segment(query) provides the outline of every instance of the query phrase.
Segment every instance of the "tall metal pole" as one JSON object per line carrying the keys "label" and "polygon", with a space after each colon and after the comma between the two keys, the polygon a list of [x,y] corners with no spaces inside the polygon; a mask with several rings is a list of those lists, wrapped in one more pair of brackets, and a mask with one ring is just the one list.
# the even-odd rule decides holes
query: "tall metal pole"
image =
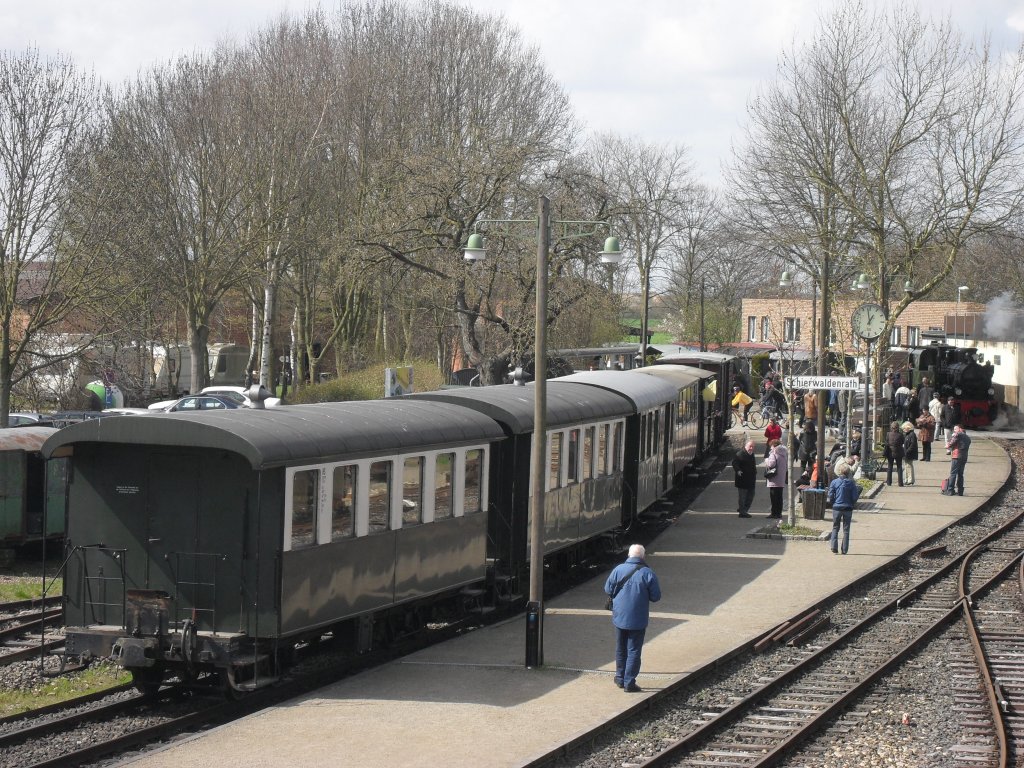
{"label": "tall metal pole", "polygon": [[864,402],[863,408],[860,455],[863,476],[863,467],[870,467],[870,464],[865,464],[870,458],[870,451],[869,432],[870,428],[869,419],[871,372],[871,345],[870,341],[866,341],[867,352],[865,362]]}
{"label": "tall metal pole", "polygon": [[[827,362],[829,346],[829,251],[826,247],[823,256],[821,278],[821,294],[822,305],[820,315],[821,322],[817,372],[819,376],[823,377],[827,375]],[[824,389],[818,389],[817,438],[817,455],[815,460],[818,468],[816,487],[821,490],[827,487],[827,474],[824,469],[826,412],[828,391]]]}
{"label": "tall metal pole", "polygon": [[707,351],[705,333],[705,309],[704,305],[705,301],[705,278],[701,277],[700,307],[700,318],[699,341],[700,351],[703,352]]}
{"label": "tall metal pole", "polygon": [[648,334],[649,318],[650,266],[644,271],[644,279],[642,282],[642,303],[641,336],[639,348],[639,362],[637,367],[646,367],[647,338]]}
{"label": "tall metal pole", "polygon": [[538,211],[538,236],[536,281],[534,426],[531,455],[532,479],[530,530],[530,574],[529,597],[526,614],[526,650],[525,667],[530,668],[543,666],[543,583],[545,496],[545,482],[547,470],[546,453],[546,394],[547,348],[548,258],[550,232],[549,221],[549,198],[540,195]]}

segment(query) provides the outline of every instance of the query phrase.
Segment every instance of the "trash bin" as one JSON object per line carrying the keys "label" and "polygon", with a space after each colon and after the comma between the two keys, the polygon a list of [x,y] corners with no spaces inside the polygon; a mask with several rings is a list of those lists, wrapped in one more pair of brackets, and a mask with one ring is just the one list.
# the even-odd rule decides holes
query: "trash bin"
{"label": "trash bin", "polygon": [[820,520],[824,518],[825,507],[826,503],[826,492],[822,489],[814,489],[808,488],[803,491],[803,517],[807,519]]}
{"label": "trash bin", "polygon": [[877,464],[872,459],[868,458],[863,460],[860,467],[861,477],[870,480],[875,480],[876,478]]}

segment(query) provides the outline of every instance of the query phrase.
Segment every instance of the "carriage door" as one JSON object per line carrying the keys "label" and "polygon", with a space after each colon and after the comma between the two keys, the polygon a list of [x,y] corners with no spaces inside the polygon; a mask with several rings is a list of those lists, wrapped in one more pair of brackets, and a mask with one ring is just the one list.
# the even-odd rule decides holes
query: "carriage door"
{"label": "carriage door", "polygon": [[213,600],[205,581],[207,577],[199,554],[199,463],[196,457],[161,453],[151,455],[149,463],[147,510],[147,571],[145,575],[147,589],[165,592],[173,600],[169,620],[176,627],[182,620],[191,616],[193,609],[203,607],[196,605],[197,591],[203,592],[206,600]]}

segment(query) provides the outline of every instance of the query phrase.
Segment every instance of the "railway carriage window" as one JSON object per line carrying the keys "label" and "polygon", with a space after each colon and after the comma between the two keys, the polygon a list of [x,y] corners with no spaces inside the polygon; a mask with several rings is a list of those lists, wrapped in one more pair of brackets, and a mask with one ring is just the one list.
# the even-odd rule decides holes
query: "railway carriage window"
{"label": "railway carriage window", "polygon": [[354,537],[354,502],[358,467],[353,465],[335,467],[333,474],[331,542]]}
{"label": "railway carriage window", "polygon": [[607,449],[609,441],[609,434],[610,424],[602,424],[599,429],[598,436],[598,461],[597,463],[599,475],[605,475],[609,474],[607,455]]}
{"label": "railway carriage window", "polygon": [[483,456],[484,452],[480,449],[466,451],[465,466],[464,509],[464,514],[476,513],[482,511]]}
{"label": "railway carriage window", "polygon": [[296,550],[311,546],[315,543],[316,522],[316,513],[319,494],[319,483],[320,471],[315,469],[295,472],[293,476],[292,495],[291,549]]}
{"label": "railway carriage window", "polygon": [[611,450],[612,452],[612,472],[618,472],[622,470],[622,458],[623,442],[622,437],[623,425],[621,421],[614,424]]}
{"label": "railway carriage window", "polygon": [[550,466],[548,489],[552,490],[560,487],[560,474],[562,455],[562,442],[563,436],[561,432],[554,432],[550,434]]}
{"label": "railway carriage window", "polygon": [[584,432],[583,453],[583,480],[591,480],[595,475],[594,468],[594,464],[596,456],[595,449],[595,438],[596,428],[592,426],[586,428]]}
{"label": "railway carriage window", "polygon": [[403,526],[410,526],[420,524],[422,520],[423,466],[424,460],[422,456],[405,458],[403,468],[403,488],[402,521]]}
{"label": "railway carriage window", "polygon": [[453,491],[455,459],[455,453],[437,454],[435,465],[435,482],[434,487],[435,499],[434,520],[453,517],[454,499]]}
{"label": "railway carriage window", "polygon": [[573,484],[579,482],[579,453],[580,429],[574,429],[569,431],[568,436],[567,469],[567,484]]}
{"label": "railway carriage window", "polygon": [[391,491],[391,461],[381,461],[370,464],[368,513],[369,521],[369,534],[390,530]]}

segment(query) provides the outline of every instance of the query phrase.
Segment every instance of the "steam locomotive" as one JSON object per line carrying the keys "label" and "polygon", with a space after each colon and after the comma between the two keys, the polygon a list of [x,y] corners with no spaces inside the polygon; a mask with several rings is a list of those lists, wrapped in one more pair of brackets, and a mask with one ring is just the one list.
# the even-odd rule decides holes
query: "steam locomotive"
{"label": "steam locomotive", "polygon": [[959,407],[961,423],[966,427],[981,427],[991,425],[996,418],[999,402],[992,380],[994,371],[993,366],[980,364],[977,360],[977,349],[972,347],[956,347],[941,343],[933,343],[928,345],[909,348],[909,365],[913,387],[920,387],[922,379],[927,378],[940,396],[954,399]]}

